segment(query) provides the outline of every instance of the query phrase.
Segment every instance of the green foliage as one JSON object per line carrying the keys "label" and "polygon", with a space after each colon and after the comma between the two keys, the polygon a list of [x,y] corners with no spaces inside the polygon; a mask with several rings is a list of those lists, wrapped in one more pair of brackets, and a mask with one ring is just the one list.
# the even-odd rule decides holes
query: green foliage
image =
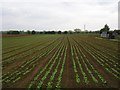
{"label": "green foliage", "polygon": [[[107,43],[108,45],[112,43],[113,48],[115,43],[109,40],[110,41],[103,40],[105,39],[95,40],[98,39],[94,37],[97,37],[92,35],[90,36],[82,35],[82,37],[79,33],[79,35],[75,34],[77,35],[64,35],[64,39],[60,37],[63,35],[58,36],[58,35],[53,36],[45,35],[44,36],[40,35],[41,36],[33,35],[29,36],[29,38],[25,37],[19,37],[13,39],[17,42],[11,44],[12,38],[10,39],[9,43],[6,37],[7,42],[3,45],[6,45],[6,47],[9,47],[9,44],[14,45],[16,45],[16,47],[12,49],[15,52],[11,52],[11,49],[4,51],[4,53],[9,52],[9,53],[3,56],[3,60],[2,62],[6,68],[7,63],[14,63],[15,60],[22,60],[21,56],[27,57],[27,55],[31,55],[30,58],[23,58],[24,62],[16,69],[14,69],[5,74],[1,77],[0,78],[2,78],[3,84],[12,84],[19,83],[19,80],[26,78],[26,76],[30,74],[36,69],[37,65],[42,64],[37,61],[43,60],[45,60],[41,58],[51,55],[52,55],[44,66],[45,67],[40,68],[36,75],[34,77],[30,77],[33,79],[29,82],[28,87],[30,89],[36,87],[40,90],[45,84],[47,89],[55,88],[60,89],[64,86],[63,76],[65,75],[66,63],[70,63],[69,62],[65,60],[68,60],[69,53],[71,58],[69,60],[71,64],[69,64],[73,70],[70,71],[71,75],[73,75],[72,79],[70,80],[74,80],[76,82],[75,84],[80,86],[83,84],[87,86],[87,85],[91,85],[92,82],[96,85],[105,85],[109,84],[108,80],[105,79],[104,74],[102,74],[100,68],[99,70],[99,66],[104,72],[109,73],[119,80],[120,78],[119,76],[120,74],[118,70],[120,70],[118,66],[120,65],[117,61],[120,59],[114,53],[114,51],[110,50],[111,48],[110,49],[102,46],[102,44],[106,45]],[[66,42],[67,38],[70,43]],[[20,42],[22,38],[23,42]],[[56,38],[59,37],[58,39],[53,39]],[[99,45],[97,43],[100,41]],[[54,51],[54,53],[50,53]],[[15,54],[20,53],[17,55]],[[32,42],[29,41],[33,40],[32,41]],[[70,52],[67,51],[70,50]],[[46,38],[44,39],[41,38]],[[19,44],[22,43],[21,45]]]}
{"label": "green foliage", "polygon": [[105,32],[109,32],[110,29],[108,25],[107,24],[104,26],[105,27],[101,29],[100,32],[100,33]]}
{"label": "green foliage", "polygon": [[8,31],[7,34],[20,34],[20,32],[18,31]]}

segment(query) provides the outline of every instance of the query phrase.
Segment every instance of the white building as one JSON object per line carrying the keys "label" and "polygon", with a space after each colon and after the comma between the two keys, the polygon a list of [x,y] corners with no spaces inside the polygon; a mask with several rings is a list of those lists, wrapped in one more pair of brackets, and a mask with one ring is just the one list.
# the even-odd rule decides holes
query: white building
{"label": "white building", "polygon": [[102,32],[101,35],[101,37],[108,38],[109,36],[108,32]]}

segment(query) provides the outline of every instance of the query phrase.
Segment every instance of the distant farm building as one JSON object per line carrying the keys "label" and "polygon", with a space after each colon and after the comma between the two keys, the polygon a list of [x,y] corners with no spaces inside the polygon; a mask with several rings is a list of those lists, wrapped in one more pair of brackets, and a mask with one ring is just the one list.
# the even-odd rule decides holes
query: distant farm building
{"label": "distant farm building", "polygon": [[109,36],[109,32],[105,32],[105,31],[101,33],[101,37],[106,38],[110,37]]}
{"label": "distant farm building", "polygon": [[115,35],[116,36],[119,34],[115,31],[111,31],[107,32],[103,31],[102,33],[101,31],[101,37],[105,38],[114,39],[115,39]]}

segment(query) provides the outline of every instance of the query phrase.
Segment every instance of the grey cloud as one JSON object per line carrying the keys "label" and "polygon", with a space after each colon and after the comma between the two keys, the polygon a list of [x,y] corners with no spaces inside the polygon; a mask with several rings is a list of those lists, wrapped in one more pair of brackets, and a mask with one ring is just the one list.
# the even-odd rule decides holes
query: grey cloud
{"label": "grey cloud", "polygon": [[[70,28],[73,29],[79,27],[77,28],[82,28],[83,26],[83,24],[87,24],[91,26],[88,26],[89,31],[90,30],[94,30],[101,27],[103,24],[103,22],[110,24],[112,28],[116,28],[117,23],[116,19],[113,19],[118,15],[116,15],[116,2],[112,2],[116,0],[104,2],[103,0],[78,0],[50,0],[52,1],[44,0],[34,0],[31,2],[20,2],[4,3],[3,10],[3,23],[4,29],[16,28],[21,29],[21,28],[25,29],[29,28],[30,29],[36,28],[34,29],[42,29],[46,30],[53,29],[66,29]],[[113,10],[115,13],[113,14],[112,13]],[[36,1],[38,2],[35,2]],[[115,22],[112,22],[113,21]]]}

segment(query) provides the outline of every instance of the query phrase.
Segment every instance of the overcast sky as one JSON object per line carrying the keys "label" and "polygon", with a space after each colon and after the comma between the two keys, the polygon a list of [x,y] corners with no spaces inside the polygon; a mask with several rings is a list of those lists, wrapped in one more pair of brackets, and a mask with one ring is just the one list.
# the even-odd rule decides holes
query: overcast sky
{"label": "overcast sky", "polygon": [[0,16],[2,17],[2,30],[18,29],[19,30],[34,30],[32,29],[39,30],[72,30],[76,28],[84,29],[84,24],[86,25],[86,29],[89,30],[98,30],[102,28],[103,28],[104,25],[107,24],[109,25],[111,29],[118,29],[118,1],[120,0],[30,0],[24,0],[24,2],[21,0],[9,0],[5,0],[1,3],[0,7],[2,7],[2,12],[0,12]]}

